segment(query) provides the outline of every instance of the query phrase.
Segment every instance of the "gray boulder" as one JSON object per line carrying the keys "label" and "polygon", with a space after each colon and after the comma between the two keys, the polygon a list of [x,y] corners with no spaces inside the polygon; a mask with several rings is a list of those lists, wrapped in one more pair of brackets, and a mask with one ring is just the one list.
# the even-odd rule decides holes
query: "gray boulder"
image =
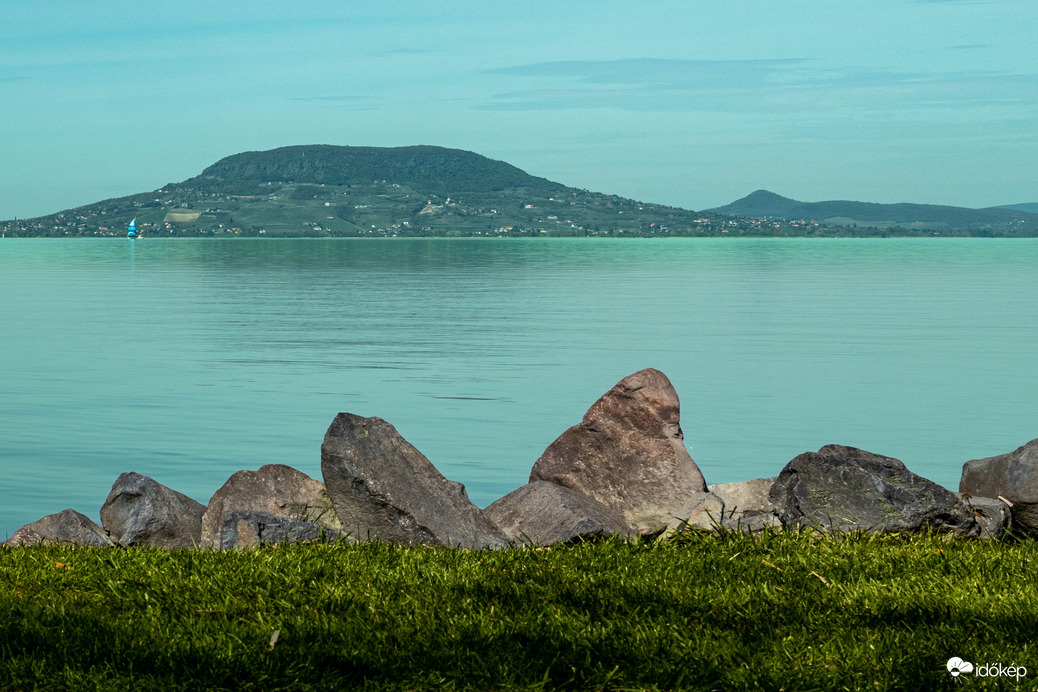
{"label": "gray boulder", "polygon": [[745,513],[758,512],[775,512],[776,508],[770,498],[770,491],[777,477],[771,477],[724,484],[712,484],[708,486],[708,490],[722,499],[726,506],[727,516],[735,517]]}
{"label": "gray boulder", "polygon": [[978,536],[979,529],[972,512],[961,500],[948,490],[909,471],[901,461],[850,447],[829,444],[818,451],[799,455],[786,465],[771,488],[770,499],[778,508],[783,524],[813,527],[824,532],[860,531],[893,533],[897,532],[912,533],[929,529],[958,536]]}
{"label": "gray boulder", "polygon": [[466,548],[503,547],[509,544],[507,536],[470,501],[462,484],[445,479],[422,453],[401,437],[392,425],[379,418],[366,418],[348,413],[339,413],[332,422],[322,443],[322,471],[328,492],[344,532],[354,540],[379,540],[397,543],[417,543],[458,546]]}
{"label": "gray boulder", "polygon": [[673,535],[690,529],[715,530],[722,525],[726,507],[724,502],[719,496],[707,491],[692,494],[683,507],[675,513],[661,537],[665,539]]}
{"label": "gray boulder", "polygon": [[973,496],[996,498],[1002,497],[1012,503],[1011,509],[1013,526],[1024,534],[1038,535],[1038,438],[1009,453],[987,458],[967,461],[963,467],[959,487],[960,493],[968,493]]}
{"label": "gray boulder", "polygon": [[67,543],[90,547],[112,547],[114,544],[101,527],[84,515],[72,509],[68,509],[46,516],[17,530],[4,544],[11,547],[41,544],[52,544]]}
{"label": "gray boulder", "polygon": [[705,479],[685,448],[679,421],[680,416],[678,396],[667,377],[655,369],[646,369],[627,376],[591,406],[580,423],[566,431],[549,446],[533,466],[529,481],[545,480],[568,487],[589,496],[610,508],[641,534],[662,530],[694,493],[706,491]]}
{"label": "gray boulder", "polygon": [[146,546],[166,548],[192,548],[199,545],[201,538],[201,525],[205,506],[188,497],[138,473],[130,472],[121,474],[113,486],[100,512],[101,523],[113,541],[123,546]]}
{"label": "gray boulder", "polygon": [[1012,529],[1012,520],[1011,507],[1001,500],[990,498],[974,496],[964,497],[964,501],[974,514],[975,520],[980,528],[979,538],[986,540],[996,540],[1002,538],[1008,530]]}
{"label": "gray boulder", "polygon": [[725,518],[722,522],[722,526],[725,530],[746,533],[756,533],[773,530],[781,530],[783,526],[781,518],[776,514],[764,512],[760,513],[749,512],[741,514],[737,514],[734,518]]}
{"label": "gray boulder", "polygon": [[720,498],[726,507],[722,525],[725,529],[753,533],[768,529],[781,528],[782,523],[778,515],[778,509],[770,500],[770,490],[777,478],[773,477],[725,484],[708,485],[708,490]]}
{"label": "gray boulder", "polygon": [[545,545],[601,536],[632,534],[631,530],[624,520],[598,501],[571,489],[545,481],[536,481],[523,486],[494,502],[484,510],[484,515],[497,525],[517,544]]}
{"label": "gray boulder", "polygon": [[339,530],[340,524],[323,483],[287,465],[274,464],[263,466],[256,471],[243,470],[234,473],[211,498],[202,519],[201,547],[217,550],[221,544],[225,513],[236,510],[245,510],[296,519],[316,524],[330,530]]}
{"label": "gray boulder", "polygon": [[770,500],[770,489],[776,478],[766,478],[727,484],[709,485],[707,492],[693,494],[671,521],[663,535],[663,539],[691,528],[713,531],[734,531],[746,533],[756,533],[771,529],[781,529],[782,525],[777,508]]}
{"label": "gray boulder", "polygon": [[314,523],[268,513],[243,510],[232,510],[224,513],[224,522],[222,527],[220,549],[252,549],[267,545],[315,542],[331,542],[339,538],[340,532]]}

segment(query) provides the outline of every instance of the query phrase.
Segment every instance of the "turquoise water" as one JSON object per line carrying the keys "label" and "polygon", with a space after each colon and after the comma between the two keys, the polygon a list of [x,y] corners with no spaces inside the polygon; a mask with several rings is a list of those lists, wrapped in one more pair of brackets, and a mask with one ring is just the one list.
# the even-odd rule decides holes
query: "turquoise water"
{"label": "turquoise water", "polygon": [[0,538],[38,517],[70,507],[94,517],[118,474],[132,469],[205,502],[233,471],[284,462],[320,479],[320,445],[325,429],[339,410],[388,419],[448,477],[464,483],[480,507],[526,482],[530,467],[546,446],[624,375],[655,366],[670,377],[681,398],[685,439],[709,483],[775,475],[792,456],[833,442],[899,457],[913,470],[954,489],[964,460],[1010,451],[1038,435],[1038,240],[446,240],[1,240],[0,245]]}

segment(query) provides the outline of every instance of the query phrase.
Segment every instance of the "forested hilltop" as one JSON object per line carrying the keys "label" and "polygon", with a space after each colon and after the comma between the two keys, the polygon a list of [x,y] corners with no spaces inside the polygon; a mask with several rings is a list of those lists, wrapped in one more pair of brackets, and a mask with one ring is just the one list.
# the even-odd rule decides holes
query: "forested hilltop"
{"label": "forested hilltop", "polygon": [[144,237],[252,236],[260,237],[564,237],[779,236],[980,235],[1038,235],[1038,225],[988,229],[877,228],[829,225],[813,219],[742,218],[714,212],[698,212],[570,187],[530,175],[516,167],[466,151],[430,146],[387,148],[315,145],[286,147],[262,152],[247,152],[222,159],[193,178],[152,191],[104,201],[37,218],[0,222],[0,230],[6,237],[123,237],[132,218]]}

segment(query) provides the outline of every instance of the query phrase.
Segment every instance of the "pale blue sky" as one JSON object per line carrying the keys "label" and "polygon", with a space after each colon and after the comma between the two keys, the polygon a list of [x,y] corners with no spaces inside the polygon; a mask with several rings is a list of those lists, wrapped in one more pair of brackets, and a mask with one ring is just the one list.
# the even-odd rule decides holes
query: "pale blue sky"
{"label": "pale blue sky", "polygon": [[567,1],[518,3],[308,2],[219,0],[149,3],[121,1],[5,0],[0,9],[0,219],[36,216],[93,201],[152,189],[193,176],[224,155],[296,144],[400,145],[432,144],[471,150],[568,185],[695,209],[722,205],[761,188],[806,201],[841,199],[982,206],[1038,201],[1038,4],[1032,0],[727,0]]}

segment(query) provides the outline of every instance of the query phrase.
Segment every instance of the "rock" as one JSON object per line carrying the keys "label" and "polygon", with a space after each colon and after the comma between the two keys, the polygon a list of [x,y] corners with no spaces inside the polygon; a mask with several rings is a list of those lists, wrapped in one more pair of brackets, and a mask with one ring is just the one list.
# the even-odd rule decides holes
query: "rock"
{"label": "rock", "polygon": [[975,520],[980,528],[979,538],[986,540],[995,540],[1000,539],[1004,536],[1006,531],[1012,528],[1012,518],[1010,506],[1001,500],[976,496],[963,497],[968,507],[973,511]]}
{"label": "rock", "polygon": [[685,504],[670,521],[661,538],[665,539],[675,534],[691,529],[716,530],[722,523],[726,508],[723,500],[712,492],[705,491],[692,494]]}
{"label": "rock", "polygon": [[579,424],[566,431],[549,446],[533,466],[529,481],[545,480],[568,487],[591,497],[613,510],[638,532],[649,533],[663,529],[693,494],[706,491],[705,479],[685,448],[679,421],[679,402],[677,394],[665,374],[653,369],[646,369],[627,376],[592,405]]}
{"label": "rock", "polygon": [[328,492],[344,532],[355,540],[378,540],[397,543],[417,543],[458,546],[466,548],[503,547],[509,544],[508,537],[470,501],[463,485],[444,478],[422,453],[401,437],[393,426],[380,418],[366,418],[348,413],[339,413],[330,425],[322,446],[322,470]]}
{"label": "rock", "polygon": [[102,525],[113,541],[123,546],[148,546],[166,548],[192,548],[200,545],[202,519],[205,509],[204,505],[145,476],[132,472],[120,474],[100,511]]}
{"label": "rock", "polygon": [[269,513],[244,510],[233,510],[224,513],[224,521],[221,532],[220,549],[251,549],[266,545],[314,542],[332,542],[340,536],[340,532],[315,523]]}
{"label": "rock", "polygon": [[753,534],[773,530],[781,530],[784,526],[780,517],[776,514],[766,512],[762,513],[747,512],[740,515],[736,514],[735,518],[725,518],[722,522],[722,527],[726,530]]}
{"label": "rock", "polygon": [[275,464],[263,466],[256,471],[239,471],[232,475],[212,497],[202,519],[201,547],[215,549],[220,548],[225,513],[236,510],[245,510],[296,519],[316,524],[330,530],[339,530],[340,523],[323,484],[298,470],[284,465]]}
{"label": "rock", "polygon": [[726,507],[727,516],[734,517],[749,513],[775,512],[777,508],[770,500],[770,491],[777,477],[771,477],[724,484],[712,484],[708,486],[708,490],[722,499]]}
{"label": "rock", "polygon": [[602,536],[632,534],[631,530],[624,520],[598,501],[571,489],[545,481],[534,481],[497,500],[484,510],[484,515],[502,529],[508,537],[518,544],[544,545]]}
{"label": "rock", "polygon": [[10,547],[43,544],[67,543],[91,547],[112,547],[114,544],[101,527],[84,515],[72,509],[67,509],[60,512],[46,516],[17,530],[5,543]]}
{"label": "rock", "polygon": [[725,484],[707,485],[707,492],[693,494],[682,508],[671,521],[661,538],[666,539],[689,528],[696,528],[711,531],[734,531],[746,533],[756,533],[769,529],[781,529],[782,523],[778,515],[778,508],[770,501],[770,490],[776,478],[772,477]]}
{"label": "rock", "polygon": [[727,530],[755,533],[767,529],[777,529],[783,526],[778,514],[778,508],[770,501],[770,490],[776,478],[772,477],[725,484],[708,485],[708,490],[719,497],[725,503],[725,513],[721,526]]}
{"label": "rock", "polygon": [[813,527],[825,532],[853,531],[914,533],[929,529],[961,537],[979,535],[979,528],[971,512],[961,500],[948,490],[909,471],[901,461],[850,447],[829,444],[817,452],[801,454],[789,462],[773,484],[769,498],[779,509],[779,514],[784,524]]}
{"label": "rock", "polygon": [[1003,497],[1011,503],[1012,521],[1014,529],[1026,534],[1038,535],[1038,438],[1009,453],[992,457],[968,461],[963,466],[959,489],[960,493],[968,493],[973,496],[996,498]]}

